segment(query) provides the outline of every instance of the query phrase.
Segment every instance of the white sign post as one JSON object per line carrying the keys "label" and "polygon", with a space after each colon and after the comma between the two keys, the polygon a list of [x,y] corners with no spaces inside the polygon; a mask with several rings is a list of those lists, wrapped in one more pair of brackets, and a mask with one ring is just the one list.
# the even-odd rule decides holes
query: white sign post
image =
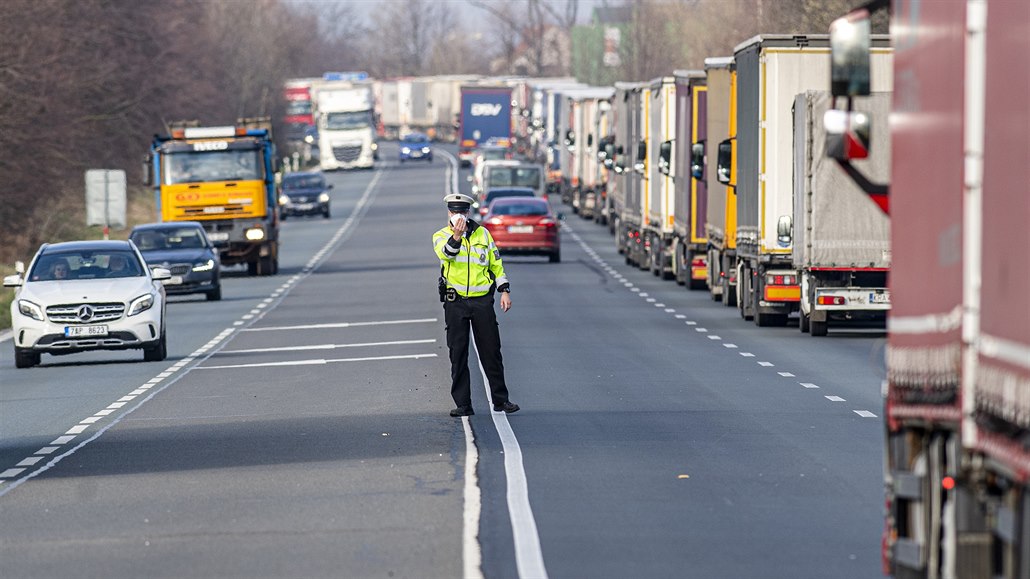
{"label": "white sign post", "polygon": [[126,228],[126,176],[124,170],[115,170],[95,169],[86,171],[86,214],[87,226],[100,225],[104,227],[104,239],[108,239],[111,226],[121,229]]}

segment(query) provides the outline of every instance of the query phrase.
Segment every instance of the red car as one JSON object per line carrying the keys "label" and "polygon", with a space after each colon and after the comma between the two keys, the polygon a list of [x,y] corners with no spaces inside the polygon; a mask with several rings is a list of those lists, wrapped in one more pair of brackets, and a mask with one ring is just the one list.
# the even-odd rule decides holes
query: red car
{"label": "red car", "polygon": [[559,226],[560,215],[556,217],[552,212],[547,200],[535,197],[503,197],[491,202],[483,224],[493,236],[495,243],[503,254],[524,254],[547,255],[552,263],[561,262]]}

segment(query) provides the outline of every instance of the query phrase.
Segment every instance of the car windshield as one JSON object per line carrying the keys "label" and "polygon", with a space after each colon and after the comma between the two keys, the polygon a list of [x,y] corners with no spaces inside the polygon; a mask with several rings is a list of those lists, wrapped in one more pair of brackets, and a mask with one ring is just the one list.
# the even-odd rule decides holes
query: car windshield
{"label": "car windshield", "polygon": [[524,203],[506,202],[504,203],[498,203],[491,207],[491,214],[495,215],[512,216],[546,216],[549,212],[546,203]]}
{"label": "car windshield", "polygon": [[81,251],[64,251],[48,253],[40,257],[34,265],[28,277],[29,281],[50,281],[110,278],[138,277],[144,275],[143,265],[138,260],[135,253],[125,250],[83,250]]}
{"label": "car windshield", "polygon": [[165,185],[188,183],[245,180],[262,180],[263,173],[259,150],[232,150],[195,152],[177,152],[164,155],[163,177]]}
{"label": "car windshield", "polygon": [[284,190],[299,189],[303,189],[324,188],[324,181],[321,176],[313,175],[299,175],[297,176],[288,176],[284,178],[282,186]]}
{"label": "car windshield", "polygon": [[311,114],[312,110],[312,105],[311,101],[288,101],[286,107],[286,115],[304,115]]}
{"label": "car windshield", "polygon": [[506,186],[529,187],[535,189],[540,189],[540,170],[536,167],[496,167],[490,169],[488,184],[489,187],[502,187]]}
{"label": "car windshield", "polygon": [[407,143],[424,143],[429,140],[423,135],[418,133],[414,133],[406,136],[403,141]]}
{"label": "car windshield", "polygon": [[326,113],[325,128],[328,130],[342,130],[359,129],[367,127],[371,125],[371,115],[369,111],[357,111],[351,112]]}
{"label": "car windshield", "polygon": [[207,246],[201,229],[194,227],[187,228],[168,228],[136,231],[129,237],[141,251],[150,251],[184,249],[199,249]]}
{"label": "car windshield", "polygon": [[488,192],[485,200],[487,204],[496,199],[507,197],[533,197],[533,192],[529,190],[501,189],[496,189]]}

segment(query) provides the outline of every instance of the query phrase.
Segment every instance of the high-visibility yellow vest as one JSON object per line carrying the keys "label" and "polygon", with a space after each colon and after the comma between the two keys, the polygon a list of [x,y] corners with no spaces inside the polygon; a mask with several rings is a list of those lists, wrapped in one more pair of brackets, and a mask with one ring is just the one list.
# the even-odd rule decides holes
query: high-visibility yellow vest
{"label": "high-visibility yellow vest", "polygon": [[478,224],[473,231],[460,239],[460,247],[447,242],[452,239],[453,232],[450,226],[442,228],[433,235],[434,250],[441,261],[442,274],[448,286],[455,289],[462,297],[475,297],[487,295],[495,283],[498,287],[508,282],[498,250],[488,230]]}

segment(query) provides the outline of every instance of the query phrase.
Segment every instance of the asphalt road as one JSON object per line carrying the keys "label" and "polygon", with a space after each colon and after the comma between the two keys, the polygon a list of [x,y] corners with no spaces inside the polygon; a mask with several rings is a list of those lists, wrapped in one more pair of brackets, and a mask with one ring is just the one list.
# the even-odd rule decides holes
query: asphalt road
{"label": "asphalt road", "polygon": [[461,577],[529,577],[878,577],[882,506],[881,333],[861,331],[814,339],[793,328],[758,328],[707,297],[625,266],[606,230],[566,212],[562,264],[528,256],[504,259],[513,290],[513,309],[499,316],[508,384],[521,412],[507,417],[490,412],[480,372],[473,372],[475,415],[466,421],[450,418],[449,372],[430,235],[446,221],[441,199],[450,179],[443,153],[430,165],[393,163],[389,144],[379,170],[334,174],[333,218],[291,219],[284,223],[280,274],[268,278],[227,277],[222,303],[175,297],[169,307],[169,360],[145,364],[139,351],[48,357],[31,370],[15,370],[9,342],[0,343],[0,570],[4,577]]}

